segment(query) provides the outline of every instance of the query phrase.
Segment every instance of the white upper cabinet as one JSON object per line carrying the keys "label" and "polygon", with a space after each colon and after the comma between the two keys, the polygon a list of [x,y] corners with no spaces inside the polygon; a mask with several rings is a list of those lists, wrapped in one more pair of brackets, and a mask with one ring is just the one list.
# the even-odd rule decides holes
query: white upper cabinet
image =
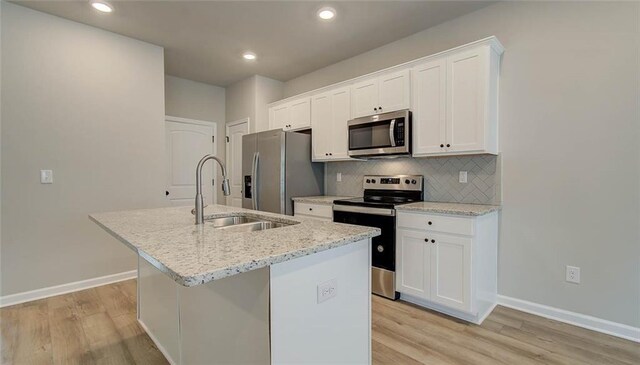
{"label": "white upper cabinet", "polygon": [[378,98],[378,78],[374,78],[363,82],[355,83],[352,87],[352,104],[353,118],[375,114],[379,105]]}
{"label": "white upper cabinet", "polygon": [[386,74],[360,82],[358,82],[352,85],[352,112],[354,118],[385,112],[389,112],[404,109],[410,108],[410,74],[408,69],[400,71]]}
{"label": "white upper cabinet", "polygon": [[310,98],[306,97],[297,99],[269,108],[269,129],[297,130],[308,128],[311,126],[311,117]]}
{"label": "white upper cabinet", "polygon": [[446,138],[445,114],[446,94],[446,59],[442,58],[427,62],[417,67],[412,70],[413,122],[413,155],[436,154],[442,152]]}
{"label": "white upper cabinet", "polygon": [[320,94],[312,97],[311,102],[311,124],[313,131],[312,135],[313,161],[321,161],[344,160],[348,159],[347,122],[350,118],[351,112],[351,96],[349,87],[344,87]]}
{"label": "white upper cabinet", "polygon": [[413,156],[453,154],[498,153],[497,124],[497,94],[499,59],[501,55],[490,45],[483,45],[450,54],[439,59],[429,60],[412,68],[413,142]]}
{"label": "white upper cabinet", "polygon": [[408,69],[384,75],[379,78],[379,108],[378,112],[388,112],[410,108],[410,72]]}

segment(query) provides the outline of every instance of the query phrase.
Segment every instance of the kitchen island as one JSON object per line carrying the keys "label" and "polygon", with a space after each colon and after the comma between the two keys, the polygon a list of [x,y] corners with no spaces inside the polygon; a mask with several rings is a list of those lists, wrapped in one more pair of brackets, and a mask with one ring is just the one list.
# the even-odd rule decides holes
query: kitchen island
{"label": "kitchen island", "polygon": [[138,254],[138,320],[172,364],[205,364],[228,363],[256,364],[317,363],[370,363],[370,239],[380,234],[378,229],[261,212],[232,207],[215,205],[205,208],[205,224],[195,226],[190,207],[181,207],[92,214],[91,219]]}

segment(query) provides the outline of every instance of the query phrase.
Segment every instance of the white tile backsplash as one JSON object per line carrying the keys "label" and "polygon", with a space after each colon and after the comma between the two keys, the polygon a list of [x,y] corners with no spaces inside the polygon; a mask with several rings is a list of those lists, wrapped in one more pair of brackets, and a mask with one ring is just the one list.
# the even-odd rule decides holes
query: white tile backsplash
{"label": "white tile backsplash", "polygon": [[[501,199],[499,170],[500,157],[492,155],[419,158],[400,158],[385,160],[335,162],[327,163],[326,188],[326,195],[347,196],[359,196],[363,194],[362,181],[363,175],[379,175],[410,174],[423,175],[425,180],[425,200],[441,202],[451,202],[485,204],[501,204]],[[468,171],[468,183],[459,183],[459,171]],[[342,173],[342,182],[336,182],[336,173]]]}

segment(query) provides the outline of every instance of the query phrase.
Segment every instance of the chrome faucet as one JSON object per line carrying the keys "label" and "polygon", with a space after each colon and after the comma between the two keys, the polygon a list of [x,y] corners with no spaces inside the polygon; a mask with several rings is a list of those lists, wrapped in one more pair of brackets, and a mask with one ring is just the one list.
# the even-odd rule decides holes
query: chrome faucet
{"label": "chrome faucet", "polygon": [[202,169],[204,164],[209,160],[214,160],[220,165],[223,178],[222,183],[222,188],[224,196],[230,196],[230,190],[229,181],[227,177],[226,169],[223,162],[217,157],[213,155],[205,155],[198,163],[196,169],[196,186],[195,209],[195,214],[196,224],[202,224],[204,221],[204,205],[202,193]]}

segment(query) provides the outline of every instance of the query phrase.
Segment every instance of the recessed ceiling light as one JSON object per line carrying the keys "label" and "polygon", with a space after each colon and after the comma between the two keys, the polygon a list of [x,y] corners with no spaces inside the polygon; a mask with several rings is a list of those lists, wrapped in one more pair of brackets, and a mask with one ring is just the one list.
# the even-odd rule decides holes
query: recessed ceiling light
{"label": "recessed ceiling light", "polygon": [[324,7],[319,10],[317,14],[321,19],[326,20],[330,20],[334,18],[336,14],[336,12],[334,8],[328,7]]}
{"label": "recessed ceiling light", "polygon": [[243,58],[247,60],[254,60],[256,59],[256,55],[254,53],[250,52],[246,52],[243,54]]}
{"label": "recessed ceiling light", "polygon": [[95,9],[101,12],[108,13],[112,12],[113,8],[110,4],[105,1],[102,1],[94,0],[92,1],[91,2],[91,6]]}

